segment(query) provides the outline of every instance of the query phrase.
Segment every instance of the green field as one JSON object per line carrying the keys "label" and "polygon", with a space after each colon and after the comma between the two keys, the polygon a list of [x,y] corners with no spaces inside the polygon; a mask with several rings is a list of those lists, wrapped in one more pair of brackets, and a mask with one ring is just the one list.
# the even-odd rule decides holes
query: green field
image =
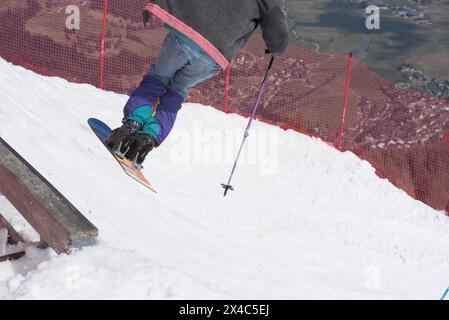
{"label": "green field", "polygon": [[[343,54],[351,52],[366,65],[376,72],[393,81],[401,81],[401,74],[396,70],[398,66],[404,63],[412,64],[425,73],[428,77],[440,80],[449,80],[449,0],[439,1],[434,0],[422,8],[423,12],[432,20],[432,25],[420,25],[406,18],[398,17],[389,9],[381,10],[381,30],[367,30],[365,26],[364,9],[354,4],[347,4],[340,0],[315,0],[311,1],[295,0],[286,0],[289,12],[291,23],[299,37],[293,37],[295,42],[305,47],[315,50],[319,47],[319,51]],[[411,6],[416,5],[414,2],[405,0],[386,0],[385,4],[406,4]]]}

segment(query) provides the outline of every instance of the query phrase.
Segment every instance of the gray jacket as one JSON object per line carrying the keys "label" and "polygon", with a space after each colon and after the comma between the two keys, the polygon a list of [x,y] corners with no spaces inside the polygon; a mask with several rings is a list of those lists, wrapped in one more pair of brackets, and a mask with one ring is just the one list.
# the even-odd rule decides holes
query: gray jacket
{"label": "gray jacket", "polygon": [[[289,35],[286,15],[283,6],[283,0],[150,0],[150,3],[156,5],[161,8],[172,17],[174,17],[201,35],[211,44],[229,61],[240,51],[258,26],[261,27],[263,38],[270,53],[277,56],[285,52],[288,46]],[[160,17],[165,13],[152,11]],[[197,44],[203,47],[202,43]],[[169,23],[167,19],[162,19]],[[203,48],[207,52],[207,48]]]}

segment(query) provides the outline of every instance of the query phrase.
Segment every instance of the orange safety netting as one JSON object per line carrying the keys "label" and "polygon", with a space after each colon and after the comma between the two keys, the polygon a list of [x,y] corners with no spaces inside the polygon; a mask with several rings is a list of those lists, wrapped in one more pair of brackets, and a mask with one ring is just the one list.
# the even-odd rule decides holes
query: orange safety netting
{"label": "orange safety netting", "polygon": [[[292,45],[287,54],[277,60],[270,76],[258,115],[259,119],[286,129],[291,129],[317,137],[344,151],[351,151],[370,162],[377,170],[379,176],[386,178],[413,197],[438,210],[448,209],[449,197],[449,102],[422,93],[403,89],[369,70],[358,61],[348,56],[318,53]],[[153,19],[145,30],[142,23],[142,10],[147,0],[132,1],[46,0],[4,0],[0,9],[0,56],[8,61],[21,65],[42,74],[62,77],[74,82],[87,83],[120,93],[128,93],[137,86],[150,64],[156,57],[166,32],[161,23]],[[193,89],[188,101],[210,105],[221,110],[249,115],[269,58],[264,55],[265,46],[259,35],[255,35],[244,49],[233,61],[229,70]],[[81,27],[78,31],[66,28],[67,5],[77,5],[81,11]]]}

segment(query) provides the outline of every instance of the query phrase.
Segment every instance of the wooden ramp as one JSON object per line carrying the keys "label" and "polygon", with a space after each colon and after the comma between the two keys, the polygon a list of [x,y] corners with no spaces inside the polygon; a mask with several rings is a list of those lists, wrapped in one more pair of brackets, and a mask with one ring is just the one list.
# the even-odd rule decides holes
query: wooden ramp
{"label": "wooden ramp", "polygon": [[[98,229],[85,217],[53,186],[23,158],[0,137],[0,193],[17,209],[41,237],[41,245],[52,247],[57,253],[70,253],[71,249],[95,244],[98,233]],[[10,242],[13,243],[21,240],[19,236],[0,214],[0,229],[4,228],[8,229]]]}

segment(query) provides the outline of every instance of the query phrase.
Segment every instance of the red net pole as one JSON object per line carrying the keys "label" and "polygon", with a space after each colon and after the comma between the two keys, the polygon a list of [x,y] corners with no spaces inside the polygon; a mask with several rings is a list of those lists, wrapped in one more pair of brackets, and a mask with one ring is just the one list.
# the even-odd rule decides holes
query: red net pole
{"label": "red net pole", "polygon": [[226,70],[226,82],[225,89],[224,108],[224,112],[227,113],[229,112],[229,108],[228,110],[229,104],[229,89],[230,79],[231,69],[231,65],[229,65]]}
{"label": "red net pole", "polygon": [[351,79],[352,63],[352,53],[349,54],[347,72],[345,89],[344,98],[344,103],[341,120],[341,124],[338,142],[337,147],[341,152],[342,150],[342,144],[344,131],[345,127],[345,123],[347,108],[349,92]]}
{"label": "red net pole", "polygon": [[103,17],[102,25],[101,44],[100,66],[100,88],[104,90],[104,70],[105,50],[105,42],[106,24],[107,20],[108,4],[108,0],[104,0]]}

